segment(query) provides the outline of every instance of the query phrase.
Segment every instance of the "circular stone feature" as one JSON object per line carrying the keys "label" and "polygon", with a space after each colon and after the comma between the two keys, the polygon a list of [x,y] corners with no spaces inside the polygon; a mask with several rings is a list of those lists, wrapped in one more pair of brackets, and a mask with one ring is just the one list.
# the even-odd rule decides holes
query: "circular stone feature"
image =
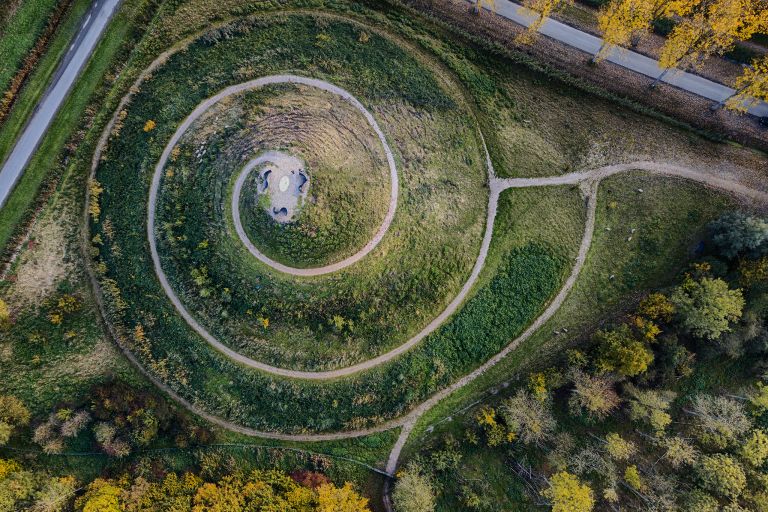
{"label": "circular stone feature", "polygon": [[[256,141],[250,149],[265,151],[246,165],[236,179],[231,198],[231,209],[235,232],[251,254],[263,263],[283,273],[300,276],[317,276],[338,271],[357,263],[377,247],[389,229],[397,207],[399,180],[392,152],[377,122],[364,106],[344,89],[324,81],[289,75],[280,75],[251,81],[241,103],[258,106],[251,130]],[[221,99],[222,106],[212,105],[209,117],[223,116],[226,110],[238,110],[235,96]],[[250,172],[258,169],[255,180]],[[278,152],[269,148],[287,148]],[[205,115],[199,121],[205,126]]]}
{"label": "circular stone feature", "polygon": [[257,201],[275,221],[282,224],[290,222],[303,204],[309,187],[309,179],[306,173],[304,162],[300,159],[279,151],[270,151],[251,162],[246,168],[262,167],[256,178],[257,182]]}

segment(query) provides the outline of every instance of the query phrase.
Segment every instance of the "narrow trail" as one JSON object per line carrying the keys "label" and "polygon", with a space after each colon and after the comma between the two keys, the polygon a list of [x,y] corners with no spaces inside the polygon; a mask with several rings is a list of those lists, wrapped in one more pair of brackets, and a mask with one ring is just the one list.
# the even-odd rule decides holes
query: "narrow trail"
{"label": "narrow trail", "polygon": [[768,202],[768,192],[751,188],[731,179],[722,178],[715,174],[716,170],[704,171],[698,170],[672,163],[649,161],[640,161],[631,163],[611,165],[587,171],[576,172],[552,177],[522,178],[507,178],[497,180],[502,188],[518,188],[580,184],[588,180],[600,181],[616,174],[632,171],[645,171],[652,174],[682,178],[700,183],[710,187],[764,202]]}
{"label": "narrow trail", "polygon": [[[472,372],[463,377],[452,385],[437,393],[421,404],[404,417],[401,432],[390,454],[386,467],[386,472],[394,476],[403,447],[420,417],[444,398],[467,385],[493,367],[532,335],[559,310],[576,281],[583,267],[592,242],[595,224],[598,186],[603,179],[616,174],[635,171],[643,171],[657,175],[683,178],[703,184],[707,186],[762,202],[768,204],[768,192],[754,189],[732,180],[726,180],[715,175],[670,163],[643,161],[633,163],[612,165],[588,171],[572,173],[560,176],[536,178],[509,178],[493,180],[491,184],[492,192],[496,197],[505,189],[550,186],[579,185],[587,199],[587,217],[585,229],[575,264],[570,275],[558,294],[543,313],[518,337],[492,358]],[[388,500],[385,500],[386,509],[391,510]]]}
{"label": "narrow trail", "polygon": [[[165,169],[166,164],[173,150],[188,129],[213,106],[228,97],[265,86],[288,83],[313,87],[340,97],[360,112],[377,135],[385,154],[390,174],[390,198],[387,212],[376,233],[366,245],[354,254],[340,261],[322,267],[304,268],[291,267],[269,258],[256,248],[248,239],[243,229],[238,214],[233,217],[238,235],[252,255],[266,265],[280,272],[301,277],[313,277],[335,272],[358,262],[370,253],[381,241],[387,233],[396,213],[399,191],[399,180],[394,156],[383,132],[372,114],[350,93],[342,88],[323,80],[288,74],[263,76],[262,77],[228,87],[200,103],[181,123],[167,144],[155,168],[148,203],[147,236],[156,273],[165,291],[178,311],[197,332],[212,344],[211,336],[198,324],[192,320],[168,283],[162,268],[156,245],[156,232],[155,213],[160,185]],[[280,369],[244,358],[241,363],[273,373]],[[238,180],[238,185],[233,196],[233,213],[236,208],[243,180]]]}

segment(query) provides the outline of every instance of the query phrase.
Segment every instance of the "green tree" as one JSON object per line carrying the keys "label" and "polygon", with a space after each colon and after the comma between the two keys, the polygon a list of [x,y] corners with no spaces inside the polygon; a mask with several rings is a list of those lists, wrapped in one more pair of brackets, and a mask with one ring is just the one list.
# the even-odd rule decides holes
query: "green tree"
{"label": "green tree", "polygon": [[742,466],[731,457],[727,455],[718,453],[713,455],[705,455],[700,458],[695,468],[696,476],[702,488],[717,495],[730,499],[735,499],[739,497],[747,485],[746,475]]}
{"label": "green tree", "polygon": [[18,399],[12,396],[6,395],[0,395],[0,446],[5,445],[16,428],[27,425],[30,420],[30,413],[23,403]]}
{"label": "green tree", "polygon": [[552,502],[552,512],[590,512],[594,507],[594,495],[592,489],[587,485],[579,481],[577,477],[567,472],[559,472],[552,477],[549,482],[550,487],[542,491],[542,495]]}
{"label": "green tree", "polygon": [[757,429],[752,431],[741,447],[740,452],[742,459],[755,468],[761,467],[768,458],[768,436],[762,429]]}
{"label": "green tree", "polygon": [[710,495],[700,489],[697,488],[686,494],[683,503],[683,508],[684,512],[720,512],[720,505],[717,499]]}
{"label": "green tree", "polygon": [[396,483],[392,495],[394,507],[397,512],[431,512],[435,510],[436,504],[435,491],[432,483],[419,466],[414,464],[411,464],[402,471],[398,473]]}
{"label": "green tree", "polygon": [[25,511],[30,512],[59,512],[69,508],[76,489],[76,480],[72,477],[51,477],[46,472],[26,470],[19,464],[12,460],[0,459],[0,511],[5,512]]}
{"label": "green tree", "polygon": [[624,388],[628,404],[628,412],[632,421],[642,421],[648,424],[658,433],[662,432],[671,423],[672,419],[668,411],[676,395],[673,391],[642,389],[630,384]]}
{"label": "green tree", "polygon": [[725,332],[730,331],[730,323],[736,321],[741,317],[745,302],[740,289],[731,290],[723,279],[704,277],[698,280],[688,277],[672,294],[671,299],[678,311],[683,328],[700,338],[716,340]]}
{"label": "green tree", "polygon": [[597,345],[598,356],[597,363],[598,368],[603,371],[614,371],[624,376],[635,376],[646,371],[654,358],[653,354],[646,344],[636,339],[634,333],[627,324],[623,324],[617,328],[606,331],[600,330],[595,333],[593,340]]}
{"label": "green tree", "polygon": [[719,254],[730,260],[740,256],[744,256],[751,259],[757,259],[768,254],[768,221],[762,218],[745,214],[740,212],[732,212],[723,215],[709,225],[710,235],[711,240]]}

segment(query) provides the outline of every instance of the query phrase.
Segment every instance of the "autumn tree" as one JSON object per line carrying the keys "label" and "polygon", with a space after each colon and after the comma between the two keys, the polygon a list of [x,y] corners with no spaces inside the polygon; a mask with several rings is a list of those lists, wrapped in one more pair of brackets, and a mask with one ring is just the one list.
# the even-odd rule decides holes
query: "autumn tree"
{"label": "autumn tree", "polygon": [[436,504],[435,491],[432,483],[419,466],[415,464],[410,464],[405,469],[398,473],[397,478],[392,495],[394,505],[396,512],[431,512],[435,510]]}
{"label": "autumn tree", "polygon": [[495,0],[475,0],[475,5],[474,9],[476,14],[482,14],[484,8],[487,6],[491,11],[495,11],[496,7],[495,6]]}
{"label": "autumn tree", "polygon": [[565,6],[571,4],[573,0],[523,0],[522,4],[527,12],[534,18],[524,33],[518,38],[522,43],[531,43],[535,35],[540,29],[546,20],[552,13]]}
{"label": "autumn tree", "polygon": [[121,504],[120,500],[123,490],[119,487],[106,480],[100,479],[96,479],[88,485],[85,493],[77,499],[75,505],[77,510],[83,512],[123,512],[124,508]]}
{"label": "autumn tree", "polygon": [[[728,109],[740,112],[746,112],[752,107],[757,105],[762,101],[768,102],[768,55],[753,61],[751,66],[746,67],[743,73],[737,80],[735,86],[736,92],[725,103]],[[723,105],[720,102],[716,107]]]}
{"label": "autumn tree", "polygon": [[644,484],[641,476],[636,465],[630,465],[625,468],[624,478],[626,483],[634,490],[639,491],[644,488]]}
{"label": "autumn tree", "polygon": [[636,445],[632,442],[624,439],[617,433],[609,433],[605,439],[605,448],[611,458],[617,461],[627,461],[636,453],[637,449]]}
{"label": "autumn tree", "polygon": [[685,408],[685,412],[695,418],[693,423],[697,436],[701,442],[715,447],[719,449],[723,449],[736,443],[739,438],[750,430],[752,423],[746,412],[742,403],[729,397],[700,394],[693,399],[690,407]]}
{"label": "autumn tree", "polygon": [[76,411],[66,408],[61,408],[49,415],[48,420],[42,423],[35,428],[33,436],[33,441],[42,447],[44,452],[50,454],[61,453],[64,448],[66,440],[74,438],[87,426],[90,421],[90,414],[86,411]]}
{"label": "autumn tree", "polygon": [[712,340],[718,339],[723,333],[730,330],[730,323],[738,320],[741,316],[745,302],[740,289],[729,289],[728,285],[723,279],[704,277],[698,280],[689,277],[672,293],[671,300],[677,309],[683,328],[697,337]]}
{"label": "autumn tree", "polygon": [[542,495],[552,502],[552,512],[590,512],[594,507],[595,502],[593,490],[587,485],[581,482],[576,476],[566,472],[559,472],[552,477],[549,482],[549,488],[542,491]]}
{"label": "autumn tree", "polygon": [[612,48],[632,45],[638,38],[651,30],[653,22],[662,17],[678,16],[688,13],[694,4],[694,0],[614,0],[607,3],[600,11],[598,15],[598,24],[602,35],[603,41],[600,49],[596,55],[594,61],[598,62],[606,58]]}
{"label": "autumn tree", "polygon": [[8,306],[6,302],[0,299],[0,330],[5,330],[9,328],[11,324],[11,320],[10,311]]}
{"label": "autumn tree", "polygon": [[702,487],[706,490],[725,498],[734,499],[741,495],[747,484],[746,475],[742,466],[730,456],[720,453],[712,455],[705,455],[701,457],[695,468],[695,472],[697,479]]}
{"label": "autumn tree", "polygon": [[360,496],[354,489],[351,483],[347,482],[341,487],[337,487],[332,484],[325,484],[320,486],[317,490],[317,499],[318,501],[317,512],[370,512],[368,505],[368,499]]}
{"label": "autumn tree", "polygon": [[691,465],[695,462],[698,455],[696,449],[687,439],[677,436],[663,438],[659,443],[664,450],[664,459],[675,469],[685,465]]}
{"label": "autumn tree", "polygon": [[634,376],[646,371],[654,358],[653,354],[646,344],[636,339],[629,325],[623,324],[617,328],[605,331],[603,330],[597,331],[593,337],[593,341],[597,344],[598,350],[597,366],[602,371],[614,371],[623,376]]}
{"label": "autumn tree", "polygon": [[574,387],[568,403],[572,413],[576,415],[586,413],[587,417],[592,420],[601,420],[605,418],[614,410],[619,406],[619,398],[610,379],[605,376],[591,376],[583,372],[574,372]]}
{"label": "autumn tree", "polygon": [[540,444],[549,438],[553,433],[557,425],[556,421],[552,413],[550,400],[539,401],[530,391],[520,389],[513,397],[505,400],[499,408],[499,412],[509,430],[515,433],[517,438],[526,444]]}
{"label": "autumn tree", "polygon": [[768,12],[765,8],[764,0],[700,0],[695,6],[690,14],[680,19],[669,35],[659,58],[659,66],[665,71],[659,79],[671,69],[698,65],[711,55],[721,55],[733,48],[737,41],[744,41],[768,27]]}
{"label": "autumn tree", "polygon": [[637,311],[639,315],[654,321],[667,322],[671,321],[675,311],[674,305],[667,296],[661,293],[651,293],[643,299],[640,303]]}
{"label": "autumn tree", "polygon": [[172,510],[182,512],[238,512],[257,511],[304,512],[368,512],[367,499],[360,496],[348,482],[340,488],[326,481],[316,488],[301,486],[283,472],[272,470],[256,470],[246,474],[238,473],[226,475],[214,482],[204,482],[200,477],[187,473],[181,476],[171,472],[160,482],[150,482],[140,477],[132,481],[126,477],[115,480],[97,479],[87,486],[85,493],[75,501],[75,511],[80,512],[116,512],[146,510]]}
{"label": "autumn tree", "polygon": [[481,407],[478,411],[476,415],[477,424],[482,428],[485,433],[488,446],[493,447],[508,441],[512,441],[515,437],[515,433],[506,429],[504,425],[500,422],[495,409],[491,407]]}
{"label": "autumn tree", "polygon": [[660,433],[671,423],[672,419],[669,410],[676,394],[670,391],[647,389],[640,389],[630,384],[624,387],[624,393],[627,399],[629,416],[632,421],[641,421],[652,427],[655,432]]}
{"label": "autumn tree", "polygon": [[0,395],[0,446],[5,446],[16,428],[26,426],[30,420],[30,415],[29,411],[23,403],[18,399],[12,396],[6,395]]}

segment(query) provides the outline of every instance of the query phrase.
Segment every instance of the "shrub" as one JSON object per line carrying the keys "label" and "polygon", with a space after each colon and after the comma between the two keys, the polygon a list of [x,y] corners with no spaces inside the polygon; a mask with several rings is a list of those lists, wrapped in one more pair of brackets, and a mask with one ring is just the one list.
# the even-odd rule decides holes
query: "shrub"
{"label": "shrub", "polygon": [[432,483],[419,466],[411,463],[407,468],[398,474],[394,489],[392,495],[393,502],[396,512],[431,512],[435,510],[436,504],[435,491]]}
{"label": "shrub", "polygon": [[681,326],[695,336],[712,340],[718,339],[721,334],[730,330],[730,323],[738,320],[741,316],[745,302],[740,289],[731,290],[726,282],[721,279],[714,279],[707,277],[703,277],[699,280],[689,278],[673,292],[671,299],[677,309],[681,319]]}
{"label": "shrub", "polygon": [[733,212],[724,215],[710,224],[711,240],[721,256],[732,259],[742,255],[752,259],[756,259],[768,254],[768,222],[764,219],[737,212]]}

